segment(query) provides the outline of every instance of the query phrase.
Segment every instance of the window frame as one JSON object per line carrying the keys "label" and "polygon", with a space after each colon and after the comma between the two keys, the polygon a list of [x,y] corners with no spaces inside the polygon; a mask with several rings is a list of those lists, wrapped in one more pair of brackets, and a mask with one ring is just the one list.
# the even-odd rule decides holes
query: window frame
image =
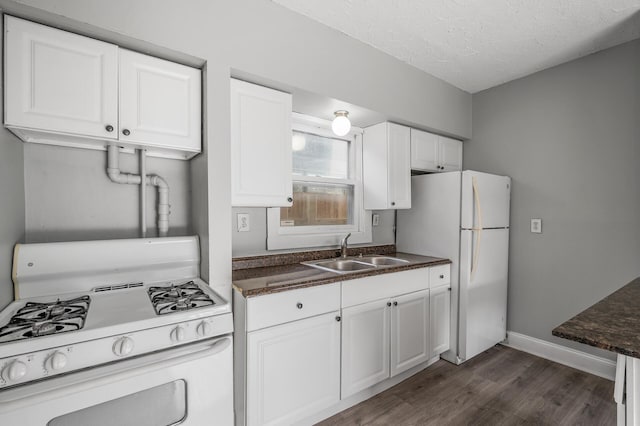
{"label": "window frame", "polygon": [[331,129],[331,121],[296,113],[292,113],[292,131],[298,131],[335,139],[349,140],[349,177],[345,179],[297,175],[292,173],[292,183],[298,182],[321,183],[353,185],[353,223],[345,225],[289,226],[280,226],[280,208],[267,208],[267,250],[303,248],[332,246],[339,245],[341,240],[346,234],[351,233],[349,242],[353,244],[372,242],[371,212],[364,209],[362,173],[362,141],[363,129],[354,126],[347,135],[340,137],[335,135]]}

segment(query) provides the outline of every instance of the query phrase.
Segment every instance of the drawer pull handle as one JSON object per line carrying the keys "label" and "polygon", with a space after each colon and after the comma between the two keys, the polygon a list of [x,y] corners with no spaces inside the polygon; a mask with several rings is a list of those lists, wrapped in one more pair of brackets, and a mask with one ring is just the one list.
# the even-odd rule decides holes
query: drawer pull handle
{"label": "drawer pull handle", "polygon": [[340,316],[336,316],[335,319],[338,323],[339,322],[341,321],[341,317]]}
{"label": "drawer pull handle", "polygon": [[296,306],[297,306],[298,309],[302,309],[303,308],[303,304],[299,302],[298,302]]}
{"label": "drawer pull handle", "polygon": [[387,302],[387,306],[390,307],[391,306],[391,302]]}
{"label": "drawer pull handle", "polygon": [[444,279],[444,275],[442,273],[439,277],[440,279]]}
{"label": "drawer pull handle", "polygon": [[394,306],[397,306],[398,304],[397,300],[396,302],[395,300],[393,303]]}

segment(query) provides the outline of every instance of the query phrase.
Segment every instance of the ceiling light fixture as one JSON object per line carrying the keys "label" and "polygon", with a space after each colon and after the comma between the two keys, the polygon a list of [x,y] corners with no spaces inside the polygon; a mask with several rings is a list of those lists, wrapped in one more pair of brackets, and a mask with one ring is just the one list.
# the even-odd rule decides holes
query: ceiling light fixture
{"label": "ceiling light fixture", "polygon": [[350,132],[351,127],[351,123],[348,117],[348,111],[344,110],[339,110],[334,112],[335,117],[332,123],[332,131],[338,136],[343,136]]}

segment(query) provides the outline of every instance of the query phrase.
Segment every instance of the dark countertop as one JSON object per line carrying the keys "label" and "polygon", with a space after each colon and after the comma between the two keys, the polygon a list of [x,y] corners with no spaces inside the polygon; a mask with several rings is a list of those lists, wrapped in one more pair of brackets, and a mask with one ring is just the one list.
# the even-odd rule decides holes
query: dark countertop
{"label": "dark countertop", "polygon": [[552,331],[553,335],[593,346],[632,357],[640,358],[640,276],[628,284],[559,326]]}
{"label": "dark countertop", "polygon": [[452,263],[446,259],[402,253],[393,253],[386,255],[406,260],[410,263],[394,266],[389,266],[343,274],[326,271],[298,263],[276,266],[234,270],[232,275],[233,285],[243,296],[249,297],[308,287],[370,276]]}

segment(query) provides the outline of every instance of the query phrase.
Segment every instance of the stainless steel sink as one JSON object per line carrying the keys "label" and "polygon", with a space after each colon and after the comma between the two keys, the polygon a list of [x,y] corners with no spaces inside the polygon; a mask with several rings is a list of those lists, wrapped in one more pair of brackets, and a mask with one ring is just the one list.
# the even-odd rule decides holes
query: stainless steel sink
{"label": "stainless steel sink", "polygon": [[410,263],[406,260],[392,257],[384,256],[365,256],[365,257],[358,259],[363,262],[370,263],[377,266],[392,266]]}
{"label": "stainless steel sink", "polygon": [[302,264],[321,269],[342,274],[376,268],[375,264],[358,260],[348,259],[332,259],[330,260],[326,260],[307,262],[302,262]]}

